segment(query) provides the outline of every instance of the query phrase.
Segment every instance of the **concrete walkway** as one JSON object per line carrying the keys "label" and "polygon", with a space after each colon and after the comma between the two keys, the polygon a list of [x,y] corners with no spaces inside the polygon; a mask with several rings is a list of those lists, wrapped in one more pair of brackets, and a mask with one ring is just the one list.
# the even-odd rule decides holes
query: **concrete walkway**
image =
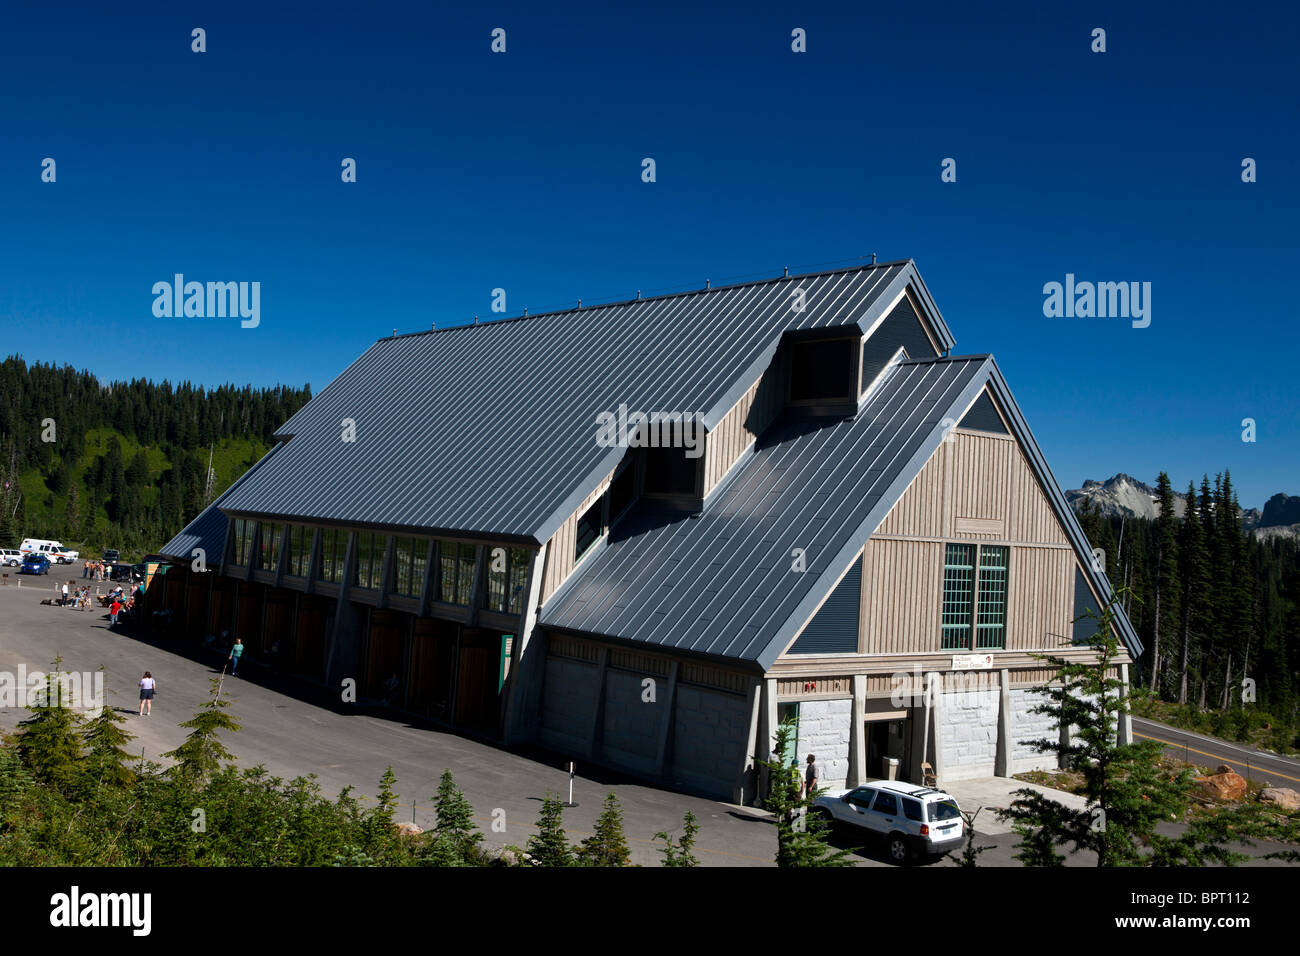
{"label": "concrete walkway", "polygon": [[1044,787],[1010,778],[988,777],[945,783],[941,788],[956,798],[963,811],[972,812],[982,807],[975,824],[976,833],[991,836],[1013,833],[1012,827],[999,819],[993,811],[1008,808],[1015,798],[1015,791],[1023,789],[1033,790],[1069,807],[1082,810],[1087,803],[1083,797],[1063,791]]}

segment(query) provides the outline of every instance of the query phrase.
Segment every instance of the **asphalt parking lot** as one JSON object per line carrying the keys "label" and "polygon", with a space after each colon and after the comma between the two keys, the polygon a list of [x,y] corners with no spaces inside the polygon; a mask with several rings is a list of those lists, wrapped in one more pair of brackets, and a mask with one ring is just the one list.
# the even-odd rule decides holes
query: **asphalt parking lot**
{"label": "asphalt parking lot", "polygon": [[[432,797],[443,769],[449,767],[472,805],[487,843],[523,845],[533,832],[541,801],[548,790],[567,796],[569,780],[558,755],[514,752],[444,730],[418,725],[385,712],[322,701],[320,690],[297,682],[266,677],[251,667],[246,676],[224,679],[223,691],[242,730],[225,741],[243,767],[262,763],[272,774],[285,778],[315,773],[324,794],[332,797],[348,785],[372,795],[386,766],[393,765],[401,798],[398,818],[432,826]],[[178,726],[206,700],[223,661],[222,655],[189,645],[109,630],[107,612],[75,610],[41,605],[69,575],[25,577],[19,587],[12,572],[0,588],[0,672],[44,670],[59,656],[64,670],[93,672],[104,665],[107,703],[128,715],[134,750],[155,761],[182,742],[186,731]],[[573,783],[576,807],[565,810],[564,825],[575,843],[590,833],[605,794],[612,791],[623,805],[625,830],[635,863],[653,866],[660,861],[652,835],[659,830],[679,833],[683,814],[692,810],[701,825],[695,852],[703,866],[773,866],[776,835],[766,815],[756,810],[651,787],[595,768],[581,768]],[[980,857],[980,865],[1014,865],[1014,836],[991,824],[979,844],[992,847]],[[139,718],[137,682],[146,669],[152,672],[158,687],[151,718]],[[882,847],[871,845],[853,855],[858,866],[892,866]],[[0,706],[0,731],[11,732],[27,712]],[[834,841],[843,847],[863,842],[841,832]],[[498,810],[504,810],[505,832],[491,830]],[[1069,861],[1075,866],[1093,863],[1080,854]],[[927,864],[951,867],[949,859]],[[1004,788],[1020,783],[997,781]]]}

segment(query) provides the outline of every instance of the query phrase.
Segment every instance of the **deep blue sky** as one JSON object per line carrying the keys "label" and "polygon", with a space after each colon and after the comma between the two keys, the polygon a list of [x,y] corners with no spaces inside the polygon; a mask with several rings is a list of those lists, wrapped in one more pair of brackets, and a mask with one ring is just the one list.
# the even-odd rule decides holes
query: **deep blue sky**
{"label": "deep blue sky", "polygon": [[[666,4],[520,5],[137,3],[110,17],[71,3],[0,15],[0,353],[91,368],[100,377],[323,386],[379,336],[490,315],[490,290],[506,288],[510,315],[598,300],[817,268],[865,254],[915,259],[964,353],[994,352],[1063,487],[1123,470],[1149,481],[1166,468],[1176,484],[1230,467],[1246,507],[1280,490],[1300,494],[1300,393],[1295,374],[1300,92],[1294,49],[1300,14],[1286,6],[1047,4]],[[262,325],[251,331],[228,319],[154,319],[150,287],[180,271],[192,279],[261,281]],[[1070,272],[1082,279],[1152,282],[1152,325],[1135,330],[1127,319],[1045,319],[1042,286]],[[357,158],[358,183],[340,182],[341,158]],[[189,52],[192,27],[206,28],[208,53]],[[507,54],[489,52],[491,29],[507,29]],[[1089,52],[1093,27],[1107,29],[1107,53]],[[1241,160],[1257,159],[1259,182],[1241,183]],[[808,53],[790,52],[792,28],[807,30]],[[641,159],[656,158],[658,182],[641,183]],[[940,182],[942,158],[957,159],[957,183]],[[40,182],[40,161],[56,158],[58,182]],[[1257,443],[1241,442],[1242,418],[1257,420]]]}

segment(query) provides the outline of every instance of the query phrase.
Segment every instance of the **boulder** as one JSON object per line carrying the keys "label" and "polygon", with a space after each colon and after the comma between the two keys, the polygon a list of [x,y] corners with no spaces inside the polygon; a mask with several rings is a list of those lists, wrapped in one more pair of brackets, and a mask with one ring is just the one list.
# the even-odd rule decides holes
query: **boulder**
{"label": "boulder", "polygon": [[1201,795],[1206,798],[1225,801],[1238,801],[1245,797],[1247,790],[1247,785],[1244,778],[1232,771],[1198,778],[1194,781]]}
{"label": "boulder", "polygon": [[1216,774],[1229,774],[1235,772],[1233,768],[1225,764],[1221,764],[1216,769]]}
{"label": "boulder", "polygon": [[416,836],[424,832],[422,828],[411,822],[399,822],[394,825],[399,835],[404,836]]}
{"label": "boulder", "polygon": [[1300,809],[1300,793],[1293,789],[1287,788],[1266,787],[1260,791],[1258,799],[1262,802],[1273,804],[1280,808],[1289,812]]}

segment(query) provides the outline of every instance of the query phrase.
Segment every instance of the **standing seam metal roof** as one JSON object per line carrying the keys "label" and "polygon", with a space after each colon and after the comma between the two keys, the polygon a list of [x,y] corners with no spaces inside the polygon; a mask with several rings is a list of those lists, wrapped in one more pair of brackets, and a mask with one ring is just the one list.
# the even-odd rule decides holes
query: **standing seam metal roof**
{"label": "standing seam metal roof", "polygon": [[[569,512],[616,464],[625,449],[599,447],[595,441],[595,416],[625,403],[630,410],[710,413],[767,364],[786,331],[868,324],[906,285],[923,288],[911,261],[706,290],[379,340],[276,433],[290,438],[275,459],[222,499],[224,511],[277,517],[546,540]],[[794,288],[805,290],[806,309],[798,314],[789,306]],[[356,421],[356,442],[342,442],[342,419]],[[932,317],[941,340],[952,341],[938,314]]]}

